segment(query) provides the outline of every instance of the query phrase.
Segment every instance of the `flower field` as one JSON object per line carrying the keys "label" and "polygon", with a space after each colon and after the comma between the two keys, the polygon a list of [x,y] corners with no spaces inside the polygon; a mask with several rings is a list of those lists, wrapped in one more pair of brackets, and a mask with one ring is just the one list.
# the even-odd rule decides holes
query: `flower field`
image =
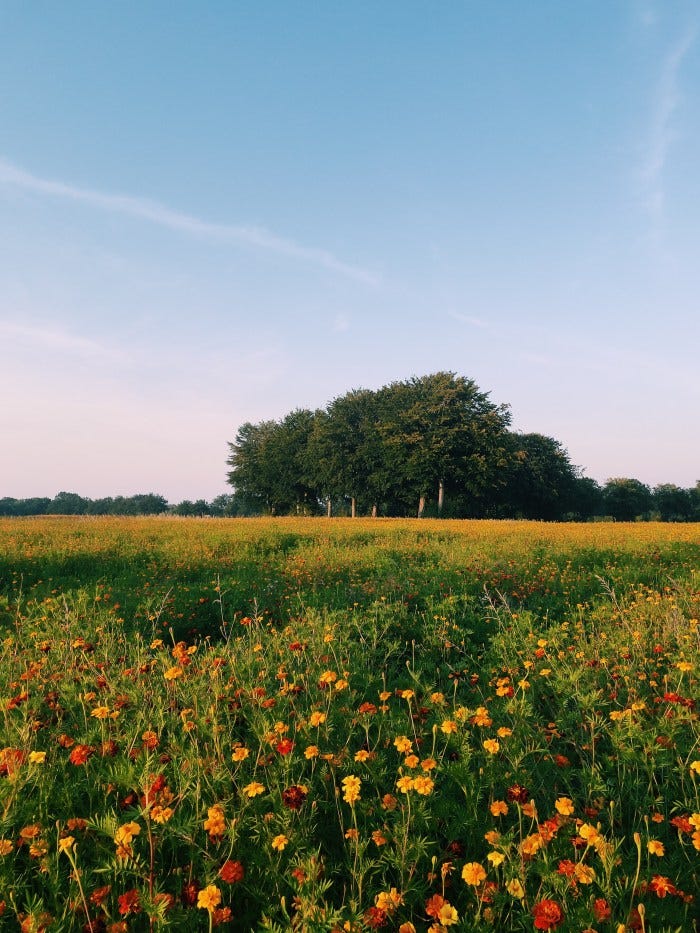
{"label": "flower field", "polygon": [[700,740],[698,673],[700,629],[700,528],[695,525],[547,525],[538,523],[295,519],[242,520],[43,518],[0,520],[0,929],[29,931],[252,930],[385,931],[691,931],[697,929],[700,898]]}

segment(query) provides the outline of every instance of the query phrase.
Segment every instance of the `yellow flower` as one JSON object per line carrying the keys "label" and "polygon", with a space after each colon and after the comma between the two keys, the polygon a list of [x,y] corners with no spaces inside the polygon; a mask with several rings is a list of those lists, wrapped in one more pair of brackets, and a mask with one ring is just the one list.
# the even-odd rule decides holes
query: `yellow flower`
{"label": "yellow flower", "polygon": [[506,886],[507,892],[512,896],[519,899],[523,899],[525,895],[525,891],[521,882],[517,879],[512,879]]}
{"label": "yellow flower", "polygon": [[594,844],[595,840],[598,838],[599,834],[598,830],[589,824],[584,823],[579,828],[578,832],[580,837],[590,844]]}
{"label": "yellow flower", "polygon": [[412,689],[406,689],[401,691],[400,695],[402,699],[409,701],[413,698],[415,694]]}
{"label": "yellow flower", "polygon": [[287,836],[283,834],[279,834],[273,838],[271,844],[272,848],[277,851],[282,852],[288,843],[289,841]]}
{"label": "yellow flower", "polygon": [[591,884],[595,879],[595,871],[590,867],[580,862],[575,865],[574,873],[577,881],[582,884]]}
{"label": "yellow flower", "polygon": [[495,754],[499,751],[500,747],[500,743],[495,739],[488,739],[483,742],[483,746],[485,750],[491,754]]}
{"label": "yellow flower", "polygon": [[406,794],[414,787],[414,779],[409,776],[402,776],[397,780],[396,785],[400,792]]}
{"label": "yellow flower", "polygon": [[651,839],[648,843],[647,847],[650,854],[660,857],[665,854],[665,849],[663,843],[657,840]]}
{"label": "yellow flower", "polygon": [[477,887],[486,879],[487,875],[485,870],[481,864],[477,862],[469,862],[464,865],[462,871],[462,878],[467,884],[472,886]]}
{"label": "yellow flower", "polygon": [[505,801],[501,800],[496,800],[491,803],[490,807],[490,811],[493,816],[500,816],[504,815],[508,813],[508,805]]}
{"label": "yellow flower", "polygon": [[240,762],[245,760],[249,755],[249,749],[243,746],[237,746],[233,751],[231,757],[234,762]]}
{"label": "yellow flower", "polygon": [[315,711],[310,714],[309,722],[312,727],[316,727],[325,722],[327,718],[325,712]]}
{"label": "yellow flower", "polygon": [[690,766],[690,770],[691,774],[700,774],[700,760],[694,760]]}
{"label": "yellow flower", "polygon": [[314,745],[309,745],[305,750],[304,755],[307,760],[313,759],[319,755],[319,750],[318,746]]}
{"label": "yellow flower", "polygon": [[426,772],[428,772],[436,768],[437,764],[434,758],[430,757],[421,761],[421,769]]}
{"label": "yellow flower", "polygon": [[488,853],[487,858],[490,863],[495,867],[499,866],[505,859],[505,855],[502,853],[497,851],[493,851]]}
{"label": "yellow flower", "polygon": [[91,717],[98,719],[103,720],[109,717],[109,707],[105,706],[98,706],[91,711]]}
{"label": "yellow flower", "polygon": [[457,732],[458,728],[457,724],[454,720],[450,719],[445,719],[442,723],[440,727],[442,732],[446,734],[453,734]]}
{"label": "yellow flower", "polygon": [[455,924],[459,922],[459,918],[457,910],[446,901],[440,908],[438,918],[441,925],[445,927]]}
{"label": "yellow flower", "polygon": [[209,885],[198,892],[197,901],[197,907],[212,912],[218,907],[221,902],[222,896],[220,890],[214,885]]}
{"label": "yellow flower", "polygon": [[33,751],[29,753],[28,759],[30,763],[35,764],[42,764],[45,762],[46,754],[48,754],[44,751]]}
{"label": "yellow flower", "polygon": [[75,841],[74,836],[68,836],[61,838],[58,842],[58,847],[60,852],[66,852],[70,851]]}
{"label": "yellow flower", "polygon": [[431,702],[436,705],[440,705],[444,704],[445,700],[444,694],[441,692],[433,692],[430,697]]}
{"label": "yellow flower", "polygon": [[559,798],[555,801],[555,808],[559,814],[566,816],[573,815],[575,807],[574,809],[573,801],[569,798],[564,796]]}
{"label": "yellow flower", "polygon": [[413,786],[417,793],[424,796],[428,796],[432,793],[434,786],[434,782],[429,776],[422,776],[418,775],[413,782]]}
{"label": "yellow flower", "polygon": [[412,750],[412,742],[406,736],[402,735],[394,739],[394,744],[398,752],[409,754]]}
{"label": "yellow flower", "polygon": [[369,751],[365,750],[359,750],[354,757],[355,762],[363,762],[367,761],[370,757]]}
{"label": "yellow flower", "polygon": [[156,823],[162,825],[168,822],[173,815],[174,811],[171,807],[166,807],[156,804],[151,809],[151,819]]}
{"label": "yellow flower", "polygon": [[337,679],[337,673],[331,670],[327,670],[321,674],[319,679],[319,683],[327,685],[334,683]]}
{"label": "yellow flower", "polygon": [[512,735],[512,730],[508,727],[500,727],[497,731],[497,735],[502,738],[508,737]]}
{"label": "yellow flower", "polygon": [[263,794],[265,791],[264,785],[258,782],[254,781],[242,788],[242,793],[246,795],[249,798],[254,798],[255,796]]}
{"label": "yellow flower", "polygon": [[178,666],[174,666],[167,669],[164,673],[164,678],[169,681],[175,680],[183,675],[183,669]]}
{"label": "yellow flower", "polygon": [[354,775],[349,775],[341,780],[343,788],[343,799],[352,806],[360,799],[360,795],[361,779]]}
{"label": "yellow flower", "polygon": [[203,823],[203,828],[208,832],[210,836],[221,836],[225,833],[226,827],[226,821],[223,809],[220,804],[216,804],[208,809],[208,817]]}
{"label": "yellow flower", "polygon": [[414,754],[409,754],[405,759],[404,763],[406,767],[413,769],[417,767],[421,760]]}
{"label": "yellow flower", "polygon": [[689,662],[685,661],[681,661],[676,664],[677,669],[682,672],[689,672],[693,670],[693,664]]}
{"label": "yellow flower", "polygon": [[541,836],[537,833],[526,837],[523,839],[520,847],[522,854],[527,856],[534,855],[544,844]]}
{"label": "yellow flower", "polygon": [[391,913],[404,903],[403,895],[393,886],[389,892],[380,892],[375,898],[375,905],[381,910]]}

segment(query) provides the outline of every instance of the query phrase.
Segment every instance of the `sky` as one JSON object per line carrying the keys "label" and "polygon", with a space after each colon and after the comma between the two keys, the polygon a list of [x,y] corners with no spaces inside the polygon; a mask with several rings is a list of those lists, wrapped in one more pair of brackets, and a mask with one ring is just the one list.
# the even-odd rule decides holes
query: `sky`
{"label": "sky", "polygon": [[544,433],[561,441],[574,463],[599,482],[618,475],[688,487],[700,479],[700,261],[700,16],[697,4],[680,0],[555,0],[355,1],[123,0],[119,3],[0,0],[0,497],[53,496],[62,489],[90,497],[156,492],[175,502],[225,493],[228,447],[242,423],[281,418],[294,408],[318,408],[346,392],[447,369],[471,379],[496,402],[510,404],[513,430]]}

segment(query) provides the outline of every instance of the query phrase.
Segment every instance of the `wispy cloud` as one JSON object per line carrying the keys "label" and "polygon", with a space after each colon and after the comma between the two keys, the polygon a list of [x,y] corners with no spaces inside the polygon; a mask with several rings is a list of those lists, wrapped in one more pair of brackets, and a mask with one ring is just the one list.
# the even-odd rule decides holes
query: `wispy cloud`
{"label": "wispy cloud", "polygon": [[654,93],[649,139],[643,164],[640,172],[643,188],[644,205],[654,224],[657,235],[663,218],[665,194],[664,175],[670,151],[678,136],[674,123],[674,117],[682,99],[679,78],[682,64],[692,47],[697,36],[697,28],[695,24],[688,28],[665,57]]}
{"label": "wispy cloud", "polygon": [[198,237],[233,243],[240,243],[311,263],[331,271],[367,284],[377,284],[378,278],[368,270],[342,261],[329,251],[319,248],[305,246],[261,228],[240,225],[212,223],[146,199],[106,193],[36,176],[0,157],[0,184],[51,197],[74,201],[102,210],[144,220],[175,231]]}
{"label": "wispy cloud", "polygon": [[58,330],[41,327],[20,325],[13,322],[0,320],[0,338],[6,343],[12,340],[21,342],[35,347],[39,346],[52,350],[62,352],[68,352],[91,358],[107,358],[114,359],[121,358],[121,354],[116,350],[91,339]]}
{"label": "wispy cloud", "polygon": [[447,311],[448,316],[458,321],[480,329],[492,329],[488,322],[476,317],[466,315],[452,310]]}

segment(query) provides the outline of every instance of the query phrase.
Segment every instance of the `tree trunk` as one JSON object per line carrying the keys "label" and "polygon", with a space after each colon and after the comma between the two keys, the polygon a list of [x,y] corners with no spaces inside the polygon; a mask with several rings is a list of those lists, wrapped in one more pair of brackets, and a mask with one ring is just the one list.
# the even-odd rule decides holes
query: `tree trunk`
{"label": "tree trunk", "polygon": [[438,517],[441,517],[444,503],[444,480],[440,478],[439,482],[437,510],[438,508]]}
{"label": "tree trunk", "polygon": [[351,518],[355,519],[356,515],[356,499],[353,495],[353,497],[351,497]]}
{"label": "tree trunk", "polygon": [[330,497],[328,497],[327,502],[327,517],[330,518],[332,514],[332,501]]}
{"label": "tree trunk", "polygon": [[422,518],[424,513],[425,505],[425,496],[421,495],[419,499],[418,511],[417,516],[418,518]]}
{"label": "tree trunk", "polygon": [[372,510],[371,514],[372,518],[376,518],[378,512],[377,505],[376,503],[372,505]]}

